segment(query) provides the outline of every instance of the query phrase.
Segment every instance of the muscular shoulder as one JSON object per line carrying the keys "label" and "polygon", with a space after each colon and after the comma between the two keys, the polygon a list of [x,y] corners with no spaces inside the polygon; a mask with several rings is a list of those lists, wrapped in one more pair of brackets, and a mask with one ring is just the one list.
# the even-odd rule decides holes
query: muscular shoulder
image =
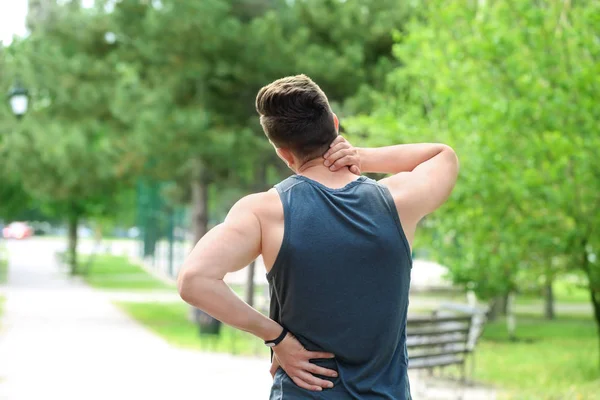
{"label": "muscular shoulder", "polygon": [[411,193],[411,189],[416,183],[412,182],[408,173],[402,172],[394,176],[381,179],[378,183],[387,188],[392,196],[397,207],[405,209],[413,201],[415,196]]}
{"label": "muscular shoulder", "polygon": [[392,177],[395,179],[385,178],[378,182],[388,189],[394,201],[404,231],[408,241],[412,247],[412,244],[417,225],[421,218],[418,209],[415,205],[419,200],[412,190],[418,183],[411,180],[408,173],[400,173]]}
{"label": "muscular shoulder", "polygon": [[279,195],[275,189],[271,189],[267,191],[251,194],[244,197],[237,202],[231,210],[230,214],[245,213],[253,213],[261,222],[280,218],[283,216],[283,208],[280,200]]}

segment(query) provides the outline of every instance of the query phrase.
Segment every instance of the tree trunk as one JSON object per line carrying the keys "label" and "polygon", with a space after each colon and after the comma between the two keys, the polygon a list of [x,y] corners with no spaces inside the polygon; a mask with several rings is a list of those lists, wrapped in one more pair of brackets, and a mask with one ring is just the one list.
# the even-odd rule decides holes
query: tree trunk
{"label": "tree trunk", "polygon": [[[255,172],[255,176],[254,181],[255,183],[252,188],[254,192],[258,192],[268,190],[267,179],[267,169],[268,161],[264,160],[258,164]],[[248,267],[246,286],[246,292],[245,290],[246,298],[246,302],[252,307],[254,306],[255,288],[255,284],[254,279],[256,267],[256,260],[253,260]]]}
{"label": "tree trunk", "polygon": [[492,321],[498,318],[499,316],[506,315],[507,305],[507,295],[500,295],[495,297],[491,302],[490,306],[490,310],[488,316],[489,320]]}
{"label": "tree trunk", "polygon": [[[599,351],[600,349],[600,275],[596,272],[592,270],[593,268],[590,264],[588,257],[587,246],[587,242],[584,240],[582,244],[583,254],[581,267],[588,277],[588,286],[590,293],[590,298],[593,308],[594,315],[597,326],[598,334],[598,339]],[[598,366],[600,368],[600,356],[598,361],[599,362]]]}
{"label": "tree trunk", "polygon": [[[190,185],[191,185],[192,219],[193,245],[196,245],[201,238],[205,235],[208,230],[208,188],[201,160],[195,160],[194,168]],[[193,322],[197,322],[197,311],[194,306],[190,307],[189,319]]]}
{"label": "tree trunk", "polygon": [[102,245],[102,240],[103,236],[102,232],[102,228],[99,224],[94,231],[94,245],[91,253],[85,265],[81,271],[81,275],[88,275],[96,259],[97,254],[100,252]]}
{"label": "tree trunk", "polygon": [[489,301],[489,309],[487,317],[489,321],[495,321],[498,317],[499,316],[499,312],[497,304],[497,299],[495,298]]}
{"label": "tree trunk", "polygon": [[68,257],[71,275],[76,275],[78,271],[77,253],[78,231],[77,233],[78,227],[79,217],[77,212],[73,210],[69,215],[68,224]]}
{"label": "tree trunk", "polygon": [[192,212],[193,238],[195,245],[204,235],[208,229],[208,186],[202,173],[201,173],[193,179],[191,183]]}
{"label": "tree trunk", "polygon": [[[590,293],[590,298],[593,308],[594,315],[597,327],[598,333],[598,339],[599,351],[600,349],[600,283],[597,283],[595,280],[587,259],[587,253],[584,262],[584,271],[586,272],[588,279],[588,286]],[[599,360],[599,368],[600,366],[600,357]]]}
{"label": "tree trunk", "polygon": [[[588,276],[588,284],[590,292],[590,299],[592,303],[595,320],[597,325],[598,335],[598,339],[599,351],[600,349],[600,290],[597,290],[598,288],[592,280],[593,277],[589,270],[585,270]],[[599,359],[599,368],[600,366],[600,357]]]}
{"label": "tree trunk", "polygon": [[505,307],[506,311],[506,321],[508,334],[511,341],[516,341],[516,317],[514,311],[514,293],[509,293],[506,297]]}
{"label": "tree trunk", "polygon": [[246,302],[251,306],[255,305],[254,304],[254,298],[255,286],[254,282],[255,268],[255,259],[248,267],[248,272],[246,286]]}
{"label": "tree trunk", "polygon": [[508,315],[509,311],[510,303],[509,305],[510,299],[509,301],[510,292],[508,292],[501,296],[501,297],[500,303],[501,315],[506,316]]}
{"label": "tree trunk", "polygon": [[552,321],[555,317],[554,303],[553,282],[552,277],[548,276],[546,278],[546,282],[544,286],[544,312],[545,318]]}
{"label": "tree trunk", "polygon": [[[600,292],[591,290],[591,298],[593,306],[594,314],[597,326],[598,333],[598,337],[599,351],[600,349]],[[599,359],[599,368],[600,366],[600,357]]]}

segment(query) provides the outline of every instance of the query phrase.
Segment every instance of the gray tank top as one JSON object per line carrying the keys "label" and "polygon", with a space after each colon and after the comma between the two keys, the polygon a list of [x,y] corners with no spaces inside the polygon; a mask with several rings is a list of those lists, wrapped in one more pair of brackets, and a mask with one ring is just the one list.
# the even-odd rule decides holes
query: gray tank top
{"label": "gray tank top", "polygon": [[281,368],[277,371],[271,392],[271,399],[383,399],[406,400],[411,398],[407,372],[408,359],[406,349],[406,322],[412,261],[409,245],[403,231],[392,196],[386,187],[367,177],[361,177],[340,189],[332,189],[303,176],[294,175],[275,186],[283,204],[285,225],[282,245],[273,267],[267,275],[271,294],[270,317],[291,331],[308,350],[332,352],[337,357],[332,360],[313,360],[314,363],[338,371],[338,378],[321,378],[331,380],[335,386],[320,392],[313,392],[297,387]]}

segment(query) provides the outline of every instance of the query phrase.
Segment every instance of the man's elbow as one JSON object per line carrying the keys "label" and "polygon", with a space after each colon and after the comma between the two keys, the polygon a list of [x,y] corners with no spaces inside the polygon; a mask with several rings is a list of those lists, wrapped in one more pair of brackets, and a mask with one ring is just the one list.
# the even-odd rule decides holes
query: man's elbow
{"label": "man's elbow", "polygon": [[456,175],[458,175],[459,167],[460,167],[459,162],[458,156],[453,148],[447,145],[444,145],[443,148],[442,153],[445,154],[446,163],[451,169],[455,171]]}
{"label": "man's elbow", "polygon": [[186,302],[195,306],[198,306],[202,299],[203,290],[202,289],[204,279],[200,273],[192,268],[185,268],[179,275],[177,281],[178,292],[181,298]]}

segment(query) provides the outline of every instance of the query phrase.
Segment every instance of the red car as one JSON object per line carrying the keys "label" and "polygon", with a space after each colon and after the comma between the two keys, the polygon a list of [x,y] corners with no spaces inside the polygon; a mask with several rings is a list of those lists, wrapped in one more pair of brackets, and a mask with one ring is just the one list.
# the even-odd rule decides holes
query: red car
{"label": "red car", "polygon": [[4,238],[9,239],[24,239],[29,237],[33,235],[33,228],[27,224],[23,222],[14,222],[3,228],[2,233]]}

